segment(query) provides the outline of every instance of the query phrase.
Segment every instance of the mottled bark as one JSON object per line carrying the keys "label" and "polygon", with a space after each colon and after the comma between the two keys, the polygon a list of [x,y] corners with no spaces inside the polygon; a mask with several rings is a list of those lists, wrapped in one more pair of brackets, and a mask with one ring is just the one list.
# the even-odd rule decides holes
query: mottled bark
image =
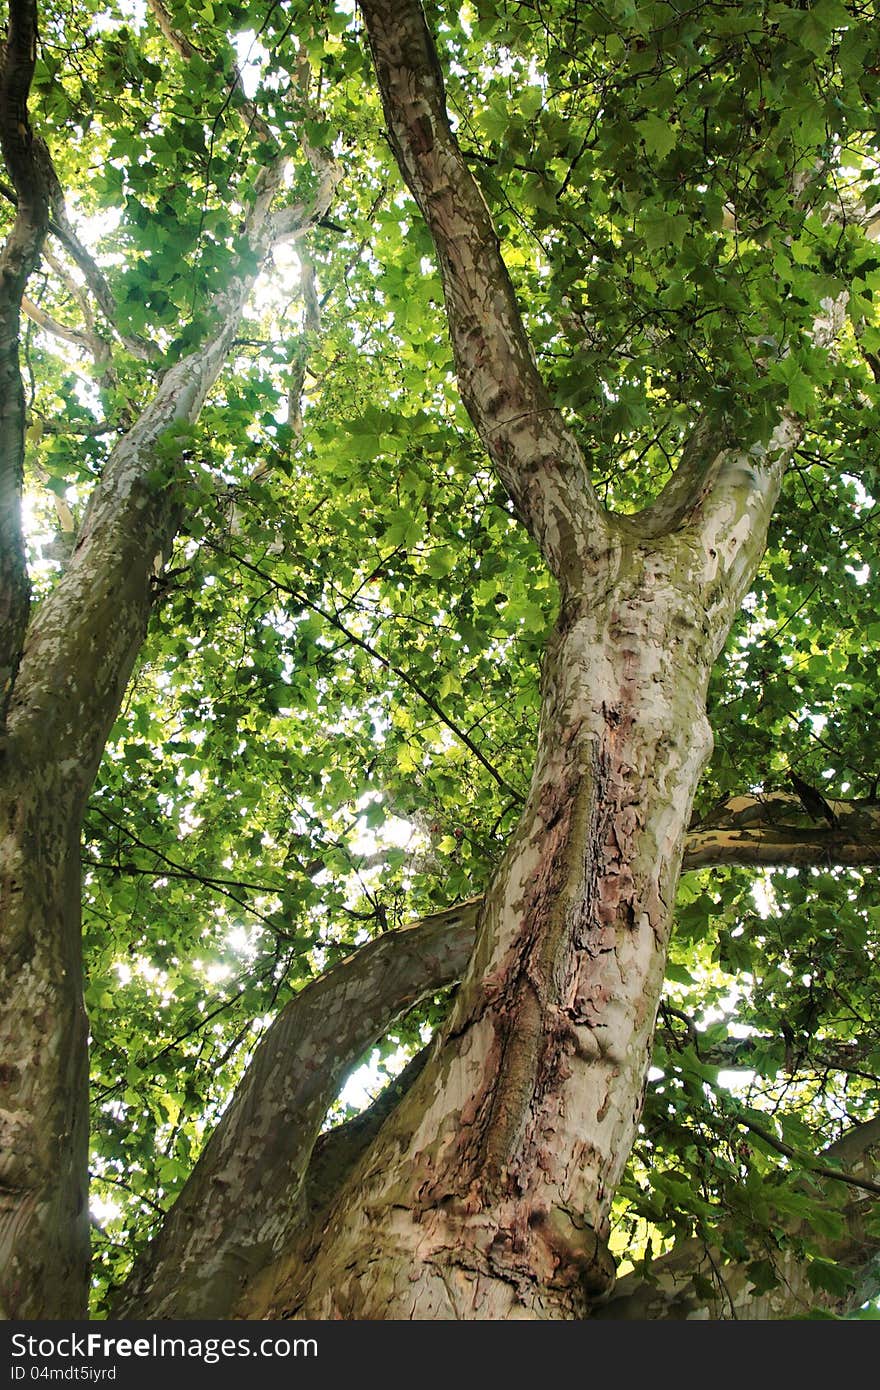
{"label": "mottled bark", "polygon": [[462,974],[472,947],[477,906],[467,904],[403,930],[385,934],[306,988],[286,1005],[259,1045],[251,1065],[157,1237],[140,1261],[114,1307],[114,1317],[226,1317],[239,1295],[242,1282],[274,1258],[299,1220],[302,1188],[322,1122],[346,1075],[369,1046],[385,1034],[400,1014]]}
{"label": "mottled bark", "polygon": [[483,905],[476,946],[452,1015],[422,1073],[349,1178],[308,1248],[301,1239],[238,1305],[241,1313],[261,1317],[569,1318],[583,1316],[614,1280],[606,1242],[610,1204],[635,1135],[663,976],[674,895],[696,786],[712,744],[704,710],[708,675],[762,553],[769,519],[798,429],[784,419],[767,445],[746,452],[699,426],[673,483],[642,517],[614,518],[598,508],[585,468],[538,375],[487,210],[449,129],[436,55],[418,3],[362,0],[392,144],[437,245],[462,396],[502,479],[560,582],[562,608],[544,663],[541,725],[534,775],[520,825]]}
{"label": "mottled bark", "polygon": [[[730,808],[715,830],[688,829],[693,795],[712,743],[704,708],[707,679],[761,555],[784,468],[800,434],[796,421],[785,415],[767,444],[745,450],[699,421],[671,483],[639,517],[612,517],[598,506],[581,453],[541,382],[487,210],[450,129],[434,46],[416,0],[362,0],[392,145],[437,246],[461,395],[502,480],[561,585],[561,610],[544,665],[541,727],[534,774],[523,817],[482,908],[475,948],[450,1019],[417,1078],[374,1137],[341,1140],[340,1186],[332,1204],[306,1203],[313,1225],[298,1220],[275,1264],[250,1280],[236,1312],[249,1317],[561,1318],[585,1316],[610,1289],[614,1274],[606,1243],[610,1205],[637,1126],[664,970],[676,883],[686,850],[694,866],[729,853],[725,832],[753,835]],[[310,1137],[314,1121],[307,1105],[299,1119]]]}
{"label": "mottled bark", "polygon": [[87,287],[104,318],[118,340],[128,353],[138,360],[146,362],[158,362],[161,357],[161,350],[155,343],[128,332],[121,325],[122,317],[106,278],[100,268],[80,240],[68,217],[61,189],[53,196],[49,228],[52,234],[61,244],[70,258],[82,273]]}
{"label": "mottled bark", "polygon": [[[314,1221],[321,1229],[343,1183],[415,1076],[410,1072],[362,1117],[315,1141],[319,1125],[350,1064],[415,998],[460,981],[470,957],[483,900],[475,899],[379,939],[291,1001],[265,1038],[256,1059],[155,1242],[138,1263],[115,1308],[114,1316],[226,1317],[247,1280],[252,1280],[247,1296],[252,1310],[260,1311],[259,1298],[270,1296],[274,1272],[266,1270],[287,1243],[300,1261],[320,1257]],[[769,855],[774,847],[799,846],[798,836],[814,836],[800,799],[782,792],[730,799],[686,835],[682,869],[705,866],[717,845],[725,861],[737,836],[747,836],[748,854]],[[876,836],[877,808],[871,803],[830,802],[839,823],[850,821],[845,848],[859,830]],[[734,1040],[702,1058],[723,1067],[749,1066],[752,1040]],[[821,1066],[854,1067],[859,1060],[849,1047],[823,1052]],[[692,1266],[690,1245],[678,1268],[694,1271],[706,1256]],[[820,837],[816,844],[825,863],[829,847]],[[417,1075],[427,1058],[420,1056]]]}
{"label": "mottled bark", "polygon": [[[880,1286],[880,1241],[874,1223],[878,1199],[871,1193],[852,1189],[852,1198],[838,1211],[840,1230],[819,1236],[808,1220],[800,1224],[783,1215],[779,1217],[777,1246],[764,1252],[779,1279],[775,1288],[756,1294],[748,1260],[731,1261],[720,1251],[695,1238],[678,1241],[670,1252],[620,1279],[607,1298],[591,1305],[590,1318],[604,1320],[725,1320],[730,1319],[773,1320],[808,1316],[817,1308],[842,1317],[875,1297]],[[367,1145],[398,1099],[396,1092],[406,1092],[425,1064],[421,1054],[400,1078],[363,1116],[325,1135],[315,1151],[316,1185],[320,1199],[312,1211],[317,1218],[311,1230],[300,1230],[288,1259],[266,1270],[252,1282],[239,1310],[241,1316],[258,1317],[270,1303],[291,1256],[304,1264],[314,1258],[319,1259],[328,1213],[338,1193],[339,1181]],[[879,1179],[880,1118],[855,1127],[816,1157],[818,1167],[836,1166],[849,1177],[870,1183]],[[801,1257],[800,1240],[806,1236],[813,1251],[850,1275],[850,1286],[845,1294],[830,1295],[809,1285],[808,1262]]]}
{"label": "mottled bark", "polygon": [[87,1135],[88,1117],[86,1019],[83,1007],[80,954],[79,812],[59,765],[35,770],[20,761],[14,746],[7,751],[0,802],[0,1152],[0,1318],[82,1317],[88,1290]]}
{"label": "mottled bark", "polygon": [[57,187],[48,151],[30,128],[27,104],[36,55],[37,17],[33,0],[12,0],[0,68],[0,147],[15,190],[16,217],[0,257],[0,1317],[34,1317],[47,1305],[71,1316],[83,1307],[87,1287],[86,1124],[85,1017],[82,1009],[79,952],[78,822],[71,822],[64,771],[58,764],[36,775],[6,732],[7,713],[17,680],[28,621],[30,596],[21,525],[25,406],[19,363],[20,303],[29,275],[37,265],[48,227],[50,199]]}
{"label": "mottled bark", "polygon": [[708,506],[691,506],[692,524],[669,536],[640,540],[637,520],[622,521],[597,574],[589,552],[569,581],[545,663],[538,755],[523,818],[484,905],[475,952],[449,1022],[425,1070],[341,1194],[312,1263],[279,1264],[275,1286],[261,1308],[246,1300],[241,1307],[251,1316],[354,1317],[580,1317],[610,1285],[614,1271],[605,1245],[610,1204],[634,1137],[649,1060],[677,881],[694,792],[711,746],[704,704],[709,670],[761,550],[781,462],[724,458],[709,469],[723,484]]}

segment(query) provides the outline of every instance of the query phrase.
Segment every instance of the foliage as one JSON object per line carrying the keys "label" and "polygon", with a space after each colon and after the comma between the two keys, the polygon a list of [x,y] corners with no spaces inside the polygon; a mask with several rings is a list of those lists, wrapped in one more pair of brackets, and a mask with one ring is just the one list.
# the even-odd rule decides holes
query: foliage
{"label": "foliage", "polygon": [[[542,644],[554,615],[555,589],[481,453],[457,396],[433,249],[389,154],[360,22],[347,3],[175,4],[167,14],[196,50],[184,58],[160,32],[153,7],[45,5],[31,118],[50,144],[74,221],[92,247],[119,309],[114,331],[97,315],[64,251],[55,246],[28,294],[57,323],[100,335],[98,355],[31,323],[25,332],[32,568],[40,593],[53,586],[94,478],[161,371],[204,333],[208,300],[240,253],[240,219],[267,148],[228,76],[240,60],[273,143],[296,154],[291,199],[311,180],[306,144],[334,149],[347,172],[330,217],[263,276],[224,372],[190,438],[184,529],[158,587],[150,636],[110,741],[86,819],[84,912],[93,1049],[96,1309],[175,1196],[270,1016],[290,994],[374,933],[483,890],[518,814],[536,731]],[[696,814],[732,794],[785,789],[792,771],[831,797],[876,798],[880,573],[877,552],[880,256],[856,213],[876,201],[880,56],[873,3],[667,3],[480,0],[430,6],[458,135],[492,212],[543,372],[589,453],[605,500],[629,511],[659,489],[700,413],[755,441],[787,406],[807,421],[756,583],[714,676],[709,712],[717,743]],[[636,1261],[695,1231],[751,1265],[757,1288],[773,1284],[778,1251],[799,1242],[821,1290],[847,1280],[810,1242],[833,1227],[848,1196],[805,1176],[811,1154],[878,1107],[880,1029],[873,975],[879,928],[874,872],[825,866],[773,872],[705,871],[685,877],[644,1125],[619,1197],[615,1241]],[[377,1071],[396,1067],[443,1014],[441,1001],[411,1015],[378,1050]],[[844,296],[846,321],[832,352],[812,338],[817,306]],[[118,334],[150,338],[156,361],[137,361]],[[306,57],[312,80],[308,99],[289,101]]]}

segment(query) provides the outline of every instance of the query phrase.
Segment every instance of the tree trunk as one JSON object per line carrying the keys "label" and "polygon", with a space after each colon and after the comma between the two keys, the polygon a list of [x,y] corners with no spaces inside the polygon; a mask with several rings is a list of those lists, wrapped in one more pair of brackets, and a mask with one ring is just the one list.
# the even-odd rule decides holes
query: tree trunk
{"label": "tree trunk", "polygon": [[0,1316],[19,1318],[85,1317],[88,1291],[87,1028],[82,1000],[80,835],[83,809],[148,625],[155,577],[170,549],[183,512],[188,473],[185,440],[173,435],[174,428],[194,424],[230,350],[243,309],[271,245],[325,213],[340,174],[329,162],[310,201],[271,212],[288,164],[283,156],[262,168],[244,229],[251,254],[243,257],[212,304],[213,328],[198,347],[167,370],[150,403],[115,448],[90,498],[69,566],[26,624],[0,624],[0,678],[6,679],[0,715],[9,715],[0,733],[0,1150]]}
{"label": "tree trunk", "polygon": [[475,951],[450,1019],[424,1071],[341,1190],[328,1217],[247,1293],[238,1310],[247,1317],[366,1318],[581,1318],[614,1281],[607,1244],[609,1209],[638,1125],[664,968],[675,891],[694,793],[712,745],[704,704],[709,671],[760,550],[779,472],[776,452],[760,486],[750,460],[721,454],[695,471],[715,474],[715,507],[659,537],[649,535],[656,522],[608,521],[605,547],[583,552],[563,593],[560,616],[545,658],[542,717],[535,771],[521,823],[484,903]]}
{"label": "tree trunk", "polygon": [[361,0],[392,148],[435,241],[462,399],[519,515],[561,585],[560,615],[544,664],[541,725],[534,775],[522,819],[483,906],[476,946],[453,1012],[424,1070],[341,1187],[331,1208],[245,1293],[238,1310],[249,1317],[359,1318],[580,1318],[611,1289],[614,1273],[607,1242],[610,1205],[638,1125],[680,865],[693,797],[712,744],[704,708],[708,675],[763,551],[769,518],[798,429],[784,416],[767,447],[738,452],[698,422],[674,476],[655,502],[634,518],[608,515],[597,499],[584,456],[540,378],[486,206],[449,125],[440,65],[418,0]]}
{"label": "tree trunk", "polygon": [[0,809],[0,900],[4,904],[0,961],[0,1091],[0,1317],[36,1318],[49,1307],[57,1317],[81,1317],[88,1293],[88,1131],[87,1024],[82,1002],[80,927],[79,807],[74,807],[57,768],[39,773],[15,764],[7,769]]}

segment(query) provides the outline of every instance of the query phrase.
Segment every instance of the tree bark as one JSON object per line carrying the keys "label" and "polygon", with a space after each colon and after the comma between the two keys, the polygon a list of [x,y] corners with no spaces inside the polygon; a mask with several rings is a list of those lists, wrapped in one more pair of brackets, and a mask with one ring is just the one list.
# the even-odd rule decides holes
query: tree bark
{"label": "tree bark", "polygon": [[36,1316],[45,1305],[71,1316],[84,1306],[88,1276],[86,1023],[82,1005],[80,954],[79,821],[69,815],[72,800],[62,764],[30,766],[8,729],[7,716],[17,687],[31,604],[21,520],[25,402],[19,366],[20,305],[27,281],[38,262],[49,224],[49,207],[58,185],[47,149],[31,130],[27,102],[36,59],[37,15],[34,0],[12,0],[0,67],[0,146],[16,192],[16,218],[0,257],[0,1020],[0,1316]]}
{"label": "tree bark", "polygon": [[[114,1306],[114,1317],[227,1317],[250,1279],[248,1299],[257,1312],[271,1291],[274,1273],[262,1271],[288,1246],[297,1248],[297,1259],[319,1258],[321,1210],[336,1200],[339,1187],[425,1063],[425,1055],[363,1116],[316,1140],[318,1129],[349,1065],[417,998],[459,982],[468,966],[483,899],[473,899],[377,939],[292,999],[266,1035],[254,1061],[156,1239],[140,1259]],[[747,855],[763,862],[813,841],[818,862],[826,863],[833,846],[849,862],[864,862],[868,853],[880,854],[874,803],[835,801],[830,804],[838,827],[814,832],[798,797],[780,792],[731,798],[686,835],[683,869],[705,866],[716,852],[724,863],[743,836]],[[694,1241],[658,1263],[658,1288],[647,1292],[633,1275],[621,1286],[638,1294],[615,1293],[607,1317],[636,1316],[635,1308],[658,1306],[666,1296],[678,1311],[705,1285],[699,1277],[702,1266],[720,1268],[724,1261]],[[732,1039],[700,1053],[703,1060],[723,1067],[750,1066],[755,1039]],[[859,1064],[857,1048],[827,1045],[815,1065],[851,1069]],[[735,1287],[743,1309],[749,1302],[747,1269],[725,1273],[718,1295],[728,1300]],[[849,1236],[856,1254],[865,1242],[860,1233]],[[692,1307],[706,1308],[705,1293]]]}
{"label": "tree bark", "polygon": [[363,0],[362,6],[387,123],[388,136],[401,171],[432,233],[442,276],[449,328],[461,397],[500,478],[554,573],[562,573],[576,535],[582,542],[600,511],[581,448],[551,399],[538,369],[488,208],[453,135],[446,110],[443,76],[418,0]]}
{"label": "tree bark", "polygon": [[[450,1020],[400,1104],[366,1145],[352,1145],[333,1203],[286,1233],[287,1249],[247,1286],[236,1312],[249,1317],[566,1318],[586,1316],[612,1287],[614,1270],[606,1245],[610,1205],[638,1123],[664,969],[675,888],[686,846],[694,866],[752,849],[759,817],[729,808],[719,827],[688,829],[693,797],[712,742],[704,711],[708,676],[763,552],[770,515],[800,428],[784,414],[768,443],[744,451],[699,420],[671,483],[639,517],[613,517],[599,506],[580,450],[540,379],[489,215],[448,124],[439,64],[416,0],[362,0],[391,140],[402,171],[435,238],[462,398],[519,514],[561,584],[560,615],[544,664],[541,725],[534,775],[521,822],[481,908],[476,945]],[[796,821],[780,842],[772,814],[760,825],[762,850],[792,854],[805,837],[816,853],[815,829]],[[309,1105],[291,1147],[313,1151],[315,1118]],[[220,1141],[206,1151],[202,1179],[214,1172]],[[853,856],[866,821],[840,844]],[[302,1192],[301,1164],[292,1186]]]}
{"label": "tree bark", "polygon": [[47,149],[31,131],[27,103],[36,59],[37,17],[35,0],[11,0],[6,38],[0,58],[0,150],[15,187],[16,217],[0,257],[0,739],[4,730],[7,710],[17,672],[31,602],[21,523],[21,493],[23,474],[25,400],[19,365],[20,303],[28,278],[38,263],[48,227],[50,193],[55,181]]}
{"label": "tree bark", "polygon": [[11,742],[5,762],[0,808],[2,819],[2,922],[0,926],[0,1093],[0,1155],[0,1316],[5,1318],[82,1317],[88,1294],[88,1108],[87,1023],[83,1006],[80,931],[79,808],[59,765],[34,769]]}
{"label": "tree bark", "polygon": [[[583,1318],[610,1294],[615,1273],[607,1245],[610,1206],[638,1125],[665,965],[677,879],[686,852],[695,866],[750,854],[816,852],[832,833],[851,856],[876,819],[866,811],[859,823],[786,827],[732,807],[718,827],[689,829],[694,794],[712,745],[704,707],[709,674],[763,551],[770,516],[799,427],[785,415],[768,444],[745,452],[698,421],[672,481],[640,516],[614,517],[599,506],[582,452],[541,381],[487,209],[449,128],[437,55],[416,0],[362,0],[393,149],[437,245],[461,396],[515,506],[561,586],[560,614],[544,661],[538,755],[522,819],[480,909],[476,941],[450,1020],[385,1122],[318,1145],[318,1128],[343,1071],[407,1002],[459,973],[472,928],[462,913],[454,950],[445,954],[438,927],[434,973],[405,954],[376,977],[389,945],[378,941],[348,980],[372,989],[330,1063],[346,976],[317,983],[280,1016],[152,1249],[134,1272],[118,1311],[141,1316],[222,1316],[252,1274],[234,1311],[256,1318]],[[328,169],[312,206],[270,214],[282,166],[264,166],[247,230],[255,258],[232,273],[205,344],[166,374],[151,404],[115,451],[93,496],[68,570],[29,625],[20,525],[14,513],[9,606],[0,611],[0,675],[10,720],[3,750],[0,1082],[5,1163],[0,1180],[0,1298],[5,1317],[82,1316],[86,1295],[85,1032],[80,985],[78,836],[83,805],[148,623],[153,562],[169,548],[181,512],[186,446],[172,449],[165,485],[154,477],[171,426],[193,422],[223,363],[250,287],[273,236],[287,236],[326,209],[336,176]],[[9,314],[0,320],[0,424],[13,448],[0,483],[14,504],[20,485],[21,397],[6,366],[18,331],[18,270],[7,275]],[[20,100],[19,85],[0,76],[0,125]],[[26,173],[14,173],[21,218],[31,216]],[[333,1173],[340,1184],[330,1207],[321,1198]],[[27,0],[13,11],[36,24]]]}

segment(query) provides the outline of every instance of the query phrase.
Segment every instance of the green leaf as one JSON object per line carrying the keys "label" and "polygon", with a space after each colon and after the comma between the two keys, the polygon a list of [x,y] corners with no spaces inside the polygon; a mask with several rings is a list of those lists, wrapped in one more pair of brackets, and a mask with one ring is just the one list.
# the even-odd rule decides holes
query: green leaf
{"label": "green leaf", "polygon": [[675,128],[668,119],[656,114],[652,114],[638,122],[636,127],[644,143],[648,153],[663,158],[675,147],[677,140]]}

